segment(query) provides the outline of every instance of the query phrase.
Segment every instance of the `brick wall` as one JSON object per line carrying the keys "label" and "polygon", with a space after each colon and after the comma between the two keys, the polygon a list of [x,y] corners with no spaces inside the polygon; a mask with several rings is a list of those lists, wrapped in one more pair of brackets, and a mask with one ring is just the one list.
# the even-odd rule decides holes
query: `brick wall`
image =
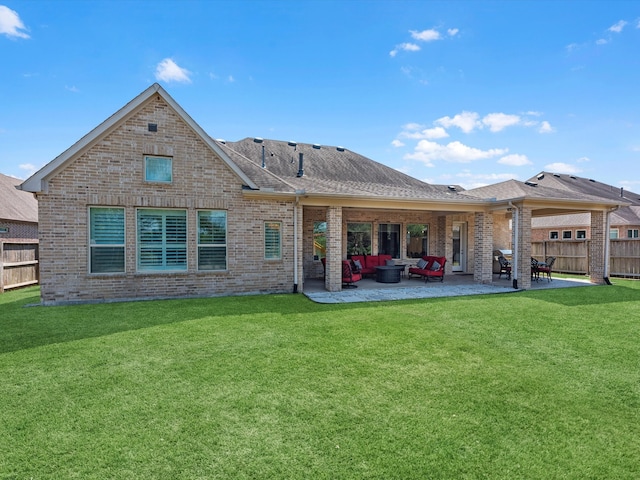
{"label": "brick wall", "polygon": [[[222,161],[159,96],[154,96],[126,120],[96,142],[49,181],[49,193],[39,195],[41,293],[43,302],[47,304],[63,302],[142,298],[156,298],[292,291],[293,282],[293,203],[253,200],[241,196],[242,182]],[[136,211],[138,207],[175,208],[187,210],[188,271],[176,273],[137,273],[136,268]],[[124,274],[97,275],[88,273],[88,206],[125,206],[126,241]],[[196,213],[198,209],[227,209],[228,270],[224,272],[197,271],[197,250]],[[173,159],[173,182],[169,184],[146,183],[143,175],[144,155],[170,155]],[[264,261],[264,220],[282,221],[282,260]],[[147,123],[157,123],[158,132],[148,132]]]}

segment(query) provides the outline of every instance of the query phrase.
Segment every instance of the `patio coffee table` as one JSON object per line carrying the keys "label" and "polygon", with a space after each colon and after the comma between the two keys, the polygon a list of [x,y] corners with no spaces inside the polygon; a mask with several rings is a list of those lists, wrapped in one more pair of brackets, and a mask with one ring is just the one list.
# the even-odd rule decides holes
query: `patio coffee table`
{"label": "patio coffee table", "polygon": [[401,280],[401,274],[404,270],[405,266],[403,265],[398,265],[396,266],[380,266],[376,267],[376,282],[385,283],[399,283]]}

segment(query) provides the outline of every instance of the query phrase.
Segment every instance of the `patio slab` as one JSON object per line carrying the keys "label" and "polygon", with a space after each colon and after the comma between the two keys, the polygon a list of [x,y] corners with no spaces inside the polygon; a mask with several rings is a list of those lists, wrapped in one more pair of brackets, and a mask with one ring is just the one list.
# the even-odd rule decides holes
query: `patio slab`
{"label": "patio slab", "polygon": [[[311,300],[318,303],[345,303],[419,299],[517,292],[523,289],[513,289],[512,280],[498,279],[496,275],[492,284],[479,284],[474,282],[472,275],[458,275],[454,274],[446,276],[444,282],[425,282],[419,279],[403,279],[399,284],[381,284],[372,279],[366,278],[358,282],[358,288],[350,288],[337,292],[329,292],[324,289],[324,280],[318,279],[305,280],[304,293]],[[566,279],[554,278],[551,282],[543,281],[533,282],[530,290],[574,287],[595,285],[585,279]]]}

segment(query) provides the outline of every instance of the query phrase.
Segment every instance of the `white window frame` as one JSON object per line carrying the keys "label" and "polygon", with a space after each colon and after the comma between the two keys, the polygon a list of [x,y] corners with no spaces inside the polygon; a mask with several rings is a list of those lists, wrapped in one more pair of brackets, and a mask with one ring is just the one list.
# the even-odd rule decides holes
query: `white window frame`
{"label": "white window frame", "polygon": [[[197,244],[198,266],[198,271],[226,271],[228,268],[228,251],[227,247],[228,235],[228,214],[226,210],[209,210],[198,210],[196,214],[197,218]],[[203,242],[201,235],[201,214],[205,213],[211,213],[224,214],[224,242],[218,242],[214,241],[208,242]],[[211,249],[215,250],[224,249],[224,264],[223,268],[209,268],[201,265],[201,253],[204,249]]]}
{"label": "white window frame", "polygon": [[[271,261],[282,260],[282,221],[265,221],[263,225],[264,253],[264,259]],[[276,241],[275,250],[273,244],[269,244],[274,240]],[[277,231],[277,237],[270,236],[276,231]],[[276,226],[278,228],[271,228]]]}
{"label": "white window frame", "polygon": [[[557,240],[560,238],[559,235],[559,231],[553,230],[551,231],[549,231],[549,239],[552,240]],[[555,238],[554,236],[555,233]]]}
{"label": "white window frame", "polygon": [[[87,264],[88,272],[95,275],[120,274],[126,272],[126,212],[124,207],[112,206],[92,206],[88,208],[87,215],[88,220],[87,225],[88,245],[89,243]],[[93,231],[92,212],[98,212],[98,210],[117,210],[122,212],[122,241],[110,243],[99,243],[96,239],[98,235]],[[109,270],[94,271],[93,264],[93,255],[95,250],[102,249],[117,249],[122,249],[122,268]]]}
{"label": "white window frame", "polygon": [[627,232],[627,238],[631,239],[638,238],[640,237],[640,233],[639,229],[628,229]]}
{"label": "white window frame", "polygon": [[609,232],[609,238],[612,239],[618,239],[619,237],[619,229],[617,228],[611,228]]}
{"label": "white window frame", "polygon": [[[144,273],[166,273],[185,272],[188,268],[188,217],[186,209],[139,208],[136,211],[136,266],[137,272]],[[153,212],[161,217],[161,242],[153,241],[141,242],[141,215],[145,214],[149,215]],[[168,240],[166,219],[172,213],[181,213],[180,217],[184,217],[184,242],[170,242]],[[161,251],[162,265],[142,265],[142,254],[145,247],[149,253],[154,246]],[[184,251],[184,261],[178,264],[169,262],[170,257],[167,256],[167,252],[171,248],[176,251]]]}
{"label": "white window frame", "polygon": [[576,230],[576,239],[586,239],[586,230],[582,230]]}
{"label": "white window frame", "polygon": [[[164,156],[153,156],[149,155],[144,157],[144,178],[145,182],[154,183],[158,183],[171,184],[173,181],[173,158]],[[164,160],[169,162],[169,174],[168,178],[150,178],[149,163],[150,160]]]}

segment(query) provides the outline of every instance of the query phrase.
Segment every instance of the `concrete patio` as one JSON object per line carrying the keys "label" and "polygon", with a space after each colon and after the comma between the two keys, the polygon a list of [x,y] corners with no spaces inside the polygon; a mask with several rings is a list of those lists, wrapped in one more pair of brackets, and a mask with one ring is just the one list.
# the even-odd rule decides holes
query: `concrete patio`
{"label": "concrete patio", "polygon": [[[306,279],[304,285],[304,294],[313,301],[319,303],[343,303],[400,300],[474,295],[517,292],[522,290],[513,288],[513,281],[503,277],[499,279],[497,274],[493,274],[493,284],[479,284],[474,282],[472,274],[452,274],[445,276],[444,282],[428,282],[416,277],[411,279],[403,278],[400,283],[377,283],[374,278],[365,278],[357,283],[358,288],[345,288],[339,292],[328,292],[325,288],[323,279]],[[540,278],[541,280],[532,282],[531,290],[536,290],[575,287],[581,287],[593,285],[587,278],[581,279],[573,279],[554,278],[550,281]]]}

